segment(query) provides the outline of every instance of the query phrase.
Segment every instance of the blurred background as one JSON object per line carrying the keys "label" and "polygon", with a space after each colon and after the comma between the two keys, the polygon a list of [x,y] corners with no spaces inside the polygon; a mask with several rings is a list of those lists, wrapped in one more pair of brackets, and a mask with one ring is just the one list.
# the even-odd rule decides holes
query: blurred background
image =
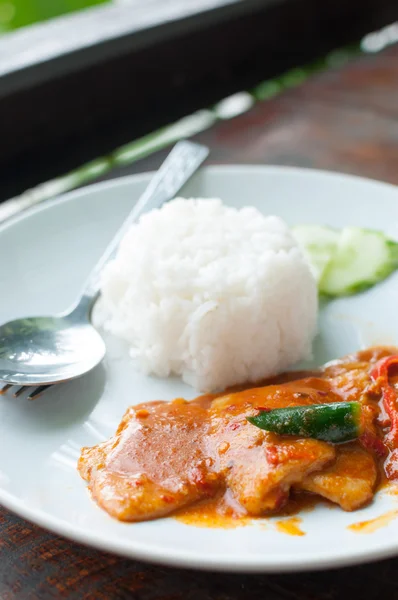
{"label": "blurred background", "polygon": [[[44,201],[70,189],[101,179],[156,168],[163,151],[180,138],[210,133],[204,141],[212,146],[212,162],[265,162],[324,167],[321,156],[315,149],[326,122],[319,112],[320,103],[342,107],[357,98],[362,103],[366,93],[371,94],[369,111],[384,103],[392,115],[398,104],[398,98],[386,69],[393,69],[396,58],[382,54],[398,40],[398,0],[212,0],[0,0],[0,202],[13,200],[1,207],[0,220],[22,207]],[[296,142],[301,151],[305,146],[296,120],[308,119],[308,147],[311,158],[297,155],[291,149]],[[373,61],[364,59],[379,53],[378,74],[373,74]],[[338,168],[350,170],[347,152]],[[324,141],[330,145],[337,130],[334,126]],[[243,127],[240,115],[251,115]],[[227,121],[232,125],[227,131],[220,124]],[[343,91],[337,94],[334,81],[339,83]],[[285,114],[290,102],[293,113]],[[327,78],[328,89],[320,84]],[[371,176],[374,162],[368,167]]]}
{"label": "blurred background", "polygon": [[12,30],[35,23],[43,21],[62,15],[73,12],[92,6],[108,2],[113,0],[10,0],[0,0],[0,33]]}

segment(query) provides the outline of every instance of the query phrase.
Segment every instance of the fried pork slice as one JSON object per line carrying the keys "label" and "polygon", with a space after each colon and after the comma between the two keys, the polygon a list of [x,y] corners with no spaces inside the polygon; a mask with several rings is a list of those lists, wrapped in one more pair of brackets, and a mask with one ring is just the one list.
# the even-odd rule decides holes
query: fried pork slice
{"label": "fried pork slice", "polygon": [[352,444],[338,446],[335,462],[320,472],[310,474],[296,487],[300,489],[320,495],[337,504],[347,511],[353,511],[369,503],[373,498],[377,477],[377,470],[375,461],[371,454],[360,447]]}
{"label": "fried pork slice", "polygon": [[[259,405],[270,408],[276,402],[269,388],[260,388],[246,393],[233,394],[219,399],[214,402],[210,411],[212,422],[212,439],[216,452],[216,469],[223,474],[227,487],[247,513],[254,516],[276,511],[287,501],[290,488],[293,484],[300,482],[310,473],[321,469],[335,458],[335,450],[333,446],[324,442],[310,439],[294,439],[283,438],[254,427],[246,420],[246,416],[256,413],[254,408]],[[289,402],[299,404],[302,399],[290,396]],[[288,393],[285,389],[281,396],[288,402]],[[309,398],[305,396],[303,401],[308,402]]]}
{"label": "fried pork slice", "polygon": [[163,516],[183,506],[212,495],[218,487],[218,477],[211,468],[211,461],[203,452],[208,426],[207,410],[195,402],[190,403],[178,400],[170,403],[149,403],[130,408],[125,415],[115,436],[102,445],[83,449],[79,464],[79,470],[82,477],[87,480],[93,497],[100,506],[117,519],[125,521],[140,521]]}
{"label": "fried pork slice", "polygon": [[277,511],[287,500],[291,487],[312,492],[339,504],[344,510],[353,510],[369,502],[373,496],[377,476],[375,462],[371,454],[357,444],[334,446],[318,440],[280,437],[255,427],[247,421],[246,416],[257,414],[259,409],[271,410],[277,408],[352,400],[361,402],[367,431],[374,435],[375,406],[368,366],[389,351],[375,348],[350,356],[330,364],[317,373],[300,374],[300,379],[295,380],[292,374],[276,377],[270,385],[193,401],[154,402],[130,408],[123,419],[115,436],[103,444],[83,449],[79,463],[80,475],[87,480],[95,502],[118,520],[137,521],[164,516],[204,498],[226,491],[233,497],[234,505],[244,513],[255,516]]}

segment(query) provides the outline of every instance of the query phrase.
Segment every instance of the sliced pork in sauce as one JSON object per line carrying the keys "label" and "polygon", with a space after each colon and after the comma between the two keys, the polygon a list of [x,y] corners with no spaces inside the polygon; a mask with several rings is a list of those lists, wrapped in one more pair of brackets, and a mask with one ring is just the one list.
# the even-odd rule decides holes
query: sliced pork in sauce
{"label": "sliced pork in sauce", "polygon": [[221,481],[248,514],[257,515],[276,511],[284,505],[288,498],[290,488],[292,484],[302,480],[306,475],[324,466],[334,459],[335,451],[332,445],[312,439],[283,439],[254,427],[247,421],[246,416],[256,413],[256,406],[272,406],[275,398],[266,387],[257,389],[230,395],[215,400],[209,410],[209,414],[211,425],[209,439],[209,450],[215,458],[215,470],[222,475]]}
{"label": "sliced pork in sauce", "polygon": [[367,504],[372,500],[377,479],[377,468],[376,461],[370,453],[354,444],[343,444],[337,450],[336,460],[328,467],[305,477],[298,486],[298,489],[314,493],[340,505],[345,510],[350,511],[355,510]]}
{"label": "sliced pork in sauce", "polygon": [[125,415],[115,437],[106,443],[90,448],[83,449],[79,465],[81,476],[90,481],[91,491],[98,504],[110,514],[121,520],[141,520],[163,516],[181,507],[213,494],[219,485],[219,475],[212,470],[212,460],[207,452],[206,443],[210,426],[207,409],[197,402],[177,401],[167,403],[149,403],[130,408]]}
{"label": "sliced pork in sauce", "polygon": [[[80,474],[87,480],[94,500],[112,516],[125,521],[139,521],[163,516],[207,498],[227,498],[237,514],[259,516],[277,512],[288,502],[290,490],[310,492],[324,497],[338,504],[345,510],[354,510],[370,502],[374,494],[378,477],[379,457],[377,450],[382,444],[383,429],[378,426],[380,392],[370,374],[375,363],[398,350],[375,348],[336,361],[315,373],[280,376],[262,386],[215,396],[202,397],[190,402],[179,399],[172,402],[153,402],[129,408],[113,438],[95,447],[83,449],[79,463]],[[364,437],[347,444],[333,444],[315,439],[276,435],[254,426],[246,420],[261,410],[348,401],[361,403]]]}

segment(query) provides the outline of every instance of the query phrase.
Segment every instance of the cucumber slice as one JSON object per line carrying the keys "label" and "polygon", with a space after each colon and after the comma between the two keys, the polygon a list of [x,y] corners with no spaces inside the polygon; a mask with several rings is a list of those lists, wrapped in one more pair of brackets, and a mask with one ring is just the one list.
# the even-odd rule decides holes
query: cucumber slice
{"label": "cucumber slice", "polygon": [[329,227],[314,225],[299,225],[292,228],[292,232],[308,261],[310,265],[313,274],[317,282],[321,280],[324,272],[332,257],[336,249],[340,234],[339,232]]}
{"label": "cucumber slice", "polygon": [[319,293],[331,296],[340,296],[352,294],[366,289],[383,280],[398,267],[398,244],[388,239],[383,233],[348,226],[341,231],[336,248],[319,281]]}

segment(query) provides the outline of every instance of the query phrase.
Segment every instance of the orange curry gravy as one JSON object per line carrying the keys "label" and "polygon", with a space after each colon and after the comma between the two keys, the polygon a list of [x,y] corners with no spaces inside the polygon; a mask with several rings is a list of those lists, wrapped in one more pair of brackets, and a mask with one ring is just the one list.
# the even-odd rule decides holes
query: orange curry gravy
{"label": "orange curry gravy", "polygon": [[[83,448],[78,467],[81,476],[87,481],[94,500],[112,516],[122,521],[142,521],[172,514],[183,522],[205,526],[235,526],[249,522],[252,518],[270,515],[291,515],[320,497],[348,511],[357,509],[371,502],[384,467],[379,451],[385,431],[377,422],[380,417],[385,422],[380,406],[381,393],[370,376],[374,364],[384,357],[398,353],[398,349],[378,347],[362,351],[333,362],[316,372],[283,374],[255,387],[234,389],[223,394],[202,396],[192,401],[152,402],[130,407],[125,414],[114,437],[92,448]],[[335,445],[318,440],[276,435],[262,430],[250,424],[245,417],[257,414],[260,408],[271,409],[290,406],[328,403],[354,400],[361,403],[365,436],[354,442]],[[298,521],[289,519],[293,535],[301,535]]]}

